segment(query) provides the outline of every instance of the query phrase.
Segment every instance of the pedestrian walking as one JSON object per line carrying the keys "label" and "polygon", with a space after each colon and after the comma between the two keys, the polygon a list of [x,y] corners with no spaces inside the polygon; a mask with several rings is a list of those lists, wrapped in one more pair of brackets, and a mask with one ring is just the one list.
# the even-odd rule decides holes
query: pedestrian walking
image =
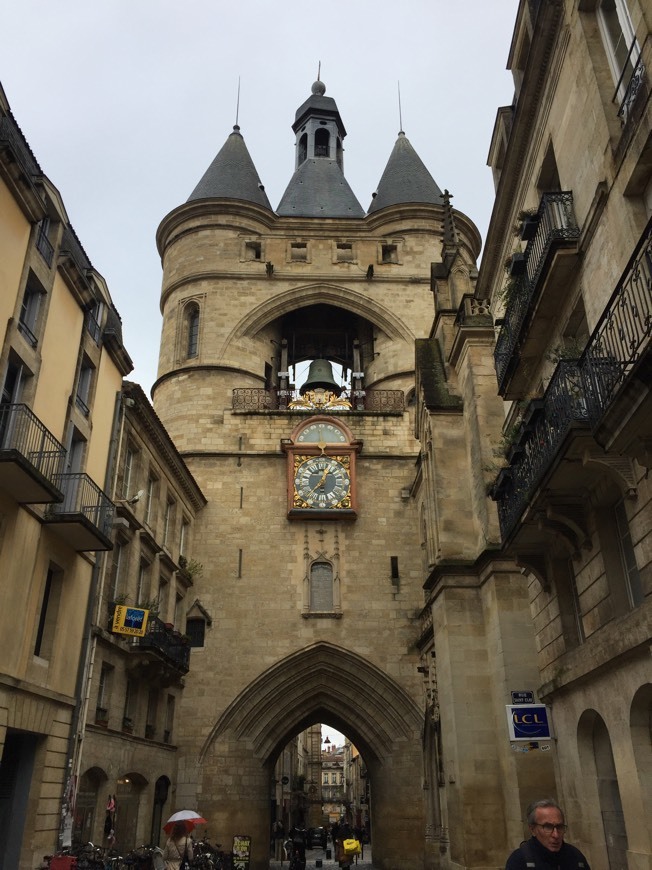
{"label": "pedestrian walking", "polygon": [[588,861],[578,848],[563,840],[567,829],[564,814],[557,802],[551,799],[543,799],[531,804],[527,810],[527,821],[531,834],[530,839],[522,842],[518,849],[513,851],[506,862],[505,870],[569,870],[591,870]]}

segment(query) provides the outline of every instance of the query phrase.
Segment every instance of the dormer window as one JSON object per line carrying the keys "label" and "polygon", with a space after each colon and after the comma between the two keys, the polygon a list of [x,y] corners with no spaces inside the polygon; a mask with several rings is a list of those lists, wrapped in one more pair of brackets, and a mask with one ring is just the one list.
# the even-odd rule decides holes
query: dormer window
{"label": "dormer window", "polygon": [[329,157],[330,137],[330,132],[326,129],[322,128],[315,131],[315,157]]}

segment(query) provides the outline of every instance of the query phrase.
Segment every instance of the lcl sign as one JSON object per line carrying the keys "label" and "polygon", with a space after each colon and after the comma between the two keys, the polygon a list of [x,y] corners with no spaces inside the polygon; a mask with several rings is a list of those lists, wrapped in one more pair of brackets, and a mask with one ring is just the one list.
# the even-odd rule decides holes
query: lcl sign
{"label": "lcl sign", "polygon": [[528,741],[547,740],[551,738],[551,731],[547,707],[542,704],[534,704],[526,705],[506,705],[508,727],[511,741]]}

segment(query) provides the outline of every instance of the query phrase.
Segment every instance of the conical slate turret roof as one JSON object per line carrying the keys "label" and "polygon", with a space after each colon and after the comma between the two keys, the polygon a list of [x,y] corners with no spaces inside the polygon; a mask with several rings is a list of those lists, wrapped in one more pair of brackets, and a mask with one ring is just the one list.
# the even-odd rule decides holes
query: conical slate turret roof
{"label": "conical slate turret roof", "polygon": [[271,211],[271,206],[240,131],[236,124],[232,132],[189,197],[187,202],[212,198],[223,198],[243,200],[257,204]]}
{"label": "conical slate turret roof", "polygon": [[371,202],[368,213],[372,213],[388,206],[405,203],[422,203],[443,204],[442,192],[419,157],[402,130],[396,142],[378,186],[377,192]]}
{"label": "conical slate turret roof", "polygon": [[305,160],[295,172],[277,208],[277,214],[281,216],[294,216],[340,218],[345,217],[360,218],[364,216],[364,210],[356,198],[341,169],[336,161],[322,158],[314,158]]}

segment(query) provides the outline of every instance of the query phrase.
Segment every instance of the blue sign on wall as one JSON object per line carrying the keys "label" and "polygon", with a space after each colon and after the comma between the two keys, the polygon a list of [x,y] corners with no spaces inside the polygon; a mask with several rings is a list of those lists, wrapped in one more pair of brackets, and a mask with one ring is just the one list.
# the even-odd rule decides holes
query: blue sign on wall
{"label": "blue sign on wall", "polygon": [[506,708],[510,740],[515,741],[527,741],[546,740],[551,738],[551,732],[547,708],[542,704],[517,705],[507,705]]}

